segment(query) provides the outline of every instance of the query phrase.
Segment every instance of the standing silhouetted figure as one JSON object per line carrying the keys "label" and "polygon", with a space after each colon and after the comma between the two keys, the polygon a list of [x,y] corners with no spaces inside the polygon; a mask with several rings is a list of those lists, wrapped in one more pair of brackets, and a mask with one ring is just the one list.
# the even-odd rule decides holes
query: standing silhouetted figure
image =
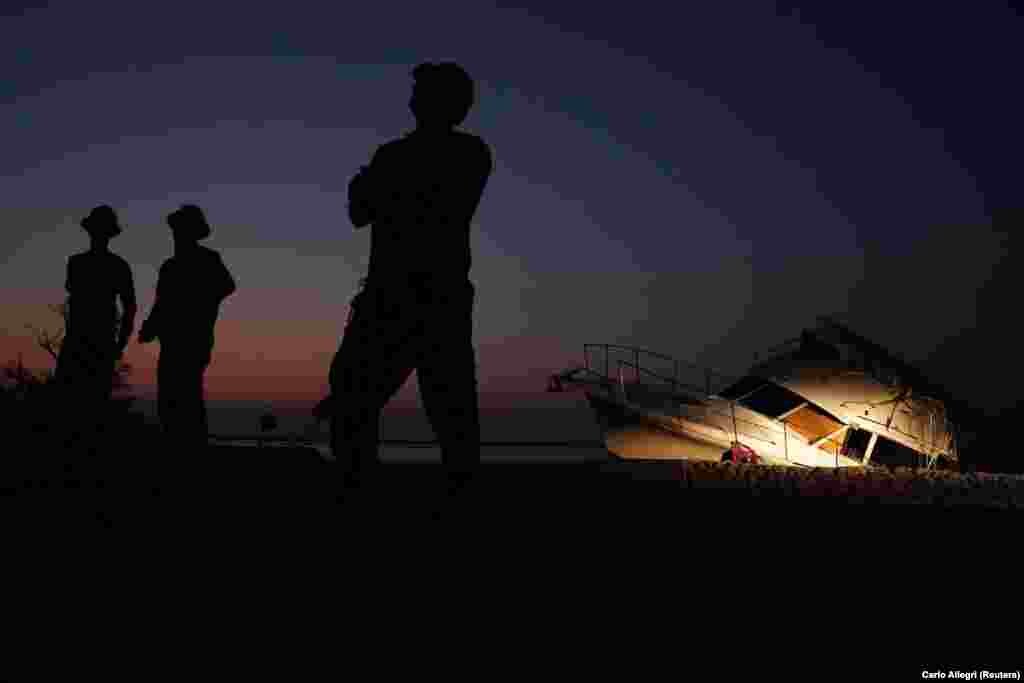
{"label": "standing silhouetted figure", "polygon": [[236,285],[218,253],[197,243],[211,235],[211,230],[201,209],[193,205],[184,205],[166,218],[174,239],[174,255],[162,264],[158,277],[156,299],[149,316],[140,329],[139,342],[146,343],[159,338],[161,347],[158,364],[158,412],[163,429],[174,447],[204,448],[207,440],[207,418],[203,393],[203,378],[214,344],[214,329],[221,302],[236,290]]}
{"label": "standing silhouetted figure", "polygon": [[479,461],[480,435],[475,358],[472,343],[472,315],[475,291],[470,279],[470,225],[492,170],[491,150],[480,137],[454,129],[464,120],[474,102],[474,82],[460,66],[452,63],[418,65],[413,71],[414,87],[409,105],[417,123],[414,131],[377,149],[368,168],[364,166],[349,184],[349,216],[356,229],[372,224],[369,266],[363,289],[353,300],[351,316],[329,375],[332,450],[339,461],[351,466],[355,475],[376,464],[381,410],[415,369],[417,373],[422,402],[441,445],[443,460],[455,481],[470,473]]}
{"label": "standing silhouetted figure", "polygon": [[[112,393],[115,367],[132,334],[137,310],[131,268],[123,258],[109,250],[109,241],[122,232],[116,213],[110,206],[102,205],[93,209],[80,223],[89,235],[91,242],[90,250],[70,256],[67,267],[66,288],[68,295],[67,328],[58,356],[55,377],[64,399],[62,410],[73,437],[99,426],[104,420]],[[121,301],[123,311],[119,329],[117,321],[117,298]]]}

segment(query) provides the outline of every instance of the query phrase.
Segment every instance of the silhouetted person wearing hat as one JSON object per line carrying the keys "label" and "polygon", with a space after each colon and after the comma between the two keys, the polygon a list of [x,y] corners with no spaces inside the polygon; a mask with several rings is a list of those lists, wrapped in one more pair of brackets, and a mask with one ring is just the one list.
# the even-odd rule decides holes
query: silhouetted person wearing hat
{"label": "silhouetted person wearing hat", "polygon": [[[71,256],[68,261],[66,279],[68,313],[66,333],[58,355],[55,378],[67,403],[62,406],[73,438],[92,431],[102,423],[112,394],[115,367],[132,334],[137,309],[131,268],[125,259],[109,250],[109,241],[122,232],[116,213],[110,206],[102,205],[93,209],[80,223],[90,236],[90,250]],[[123,309],[120,326],[117,322],[117,302],[119,298]]]}
{"label": "silhouetted person wearing hat", "polygon": [[352,302],[352,313],[330,371],[331,397],[317,411],[331,415],[332,450],[339,461],[352,466],[355,476],[376,464],[381,410],[416,369],[422,402],[441,445],[443,459],[455,482],[470,474],[478,463],[480,434],[475,357],[472,341],[472,314],[475,291],[470,279],[470,225],[493,167],[490,149],[480,137],[454,129],[465,119],[474,102],[474,84],[466,72],[454,63],[418,65],[413,71],[414,86],[409,105],[417,124],[412,132],[377,149],[369,166],[362,168],[349,184],[349,216],[356,229],[372,225],[369,267],[364,287]]}
{"label": "silhouetted person wearing hat", "polygon": [[185,204],[166,218],[174,239],[174,255],[162,264],[158,277],[156,299],[149,316],[140,329],[139,341],[144,344],[159,338],[161,347],[158,365],[158,411],[162,426],[174,447],[204,448],[207,440],[207,418],[203,393],[203,377],[214,347],[214,329],[221,302],[236,290],[236,285],[218,253],[197,243],[212,234],[201,208]]}

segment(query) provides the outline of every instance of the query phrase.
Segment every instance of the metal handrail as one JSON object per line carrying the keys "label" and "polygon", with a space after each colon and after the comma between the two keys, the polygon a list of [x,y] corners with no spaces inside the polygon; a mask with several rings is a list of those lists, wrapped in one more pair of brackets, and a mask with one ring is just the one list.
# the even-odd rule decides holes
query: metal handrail
{"label": "metal handrail", "polygon": [[[735,423],[742,423],[746,425],[750,425],[758,429],[768,432],[775,430],[785,437],[787,432],[785,426],[779,427],[764,425],[741,418],[737,418],[731,411],[729,414],[714,410],[706,406],[704,409],[706,413],[720,416],[731,420]],[[624,366],[632,366],[631,362],[619,360],[618,363],[620,370],[619,375],[621,388],[625,396],[625,384],[622,380],[623,374],[620,369]],[[778,445],[776,441],[750,434],[751,437],[774,445]],[[695,419],[698,421],[707,422],[696,416],[688,416],[688,419]],[[730,405],[735,407],[736,402],[730,400]],[[637,369],[654,375],[642,368]]]}
{"label": "metal handrail", "polygon": [[618,360],[617,362],[620,368],[623,366],[633,367],[637,375],[637,380],[639,383],[639,373],[644,373],[656,378],[664,382],[671,383],[674,391],[681,387],[707,395],[704,389],[681,381],[675,378],[670,378],[624,360]]}
{"label": "metal handrail", "polygon": [[[712,378],[716,378],[724,384],[728,384],[737,381],[738,377],[715,370],[643,348],[616,344],[584,344],[584,365],[588,370],[601,374],[599,369],[592,369],[590,350],[604,350],[604,377],[611,379],[611,355],[613,351],[627,352],[632,354],[637,367],[639,367],[641,355],[648,356],[673,363],[675,381],[682,384],[678,379],[679,369],[683,367],[702,372],[705,378],[705,387],[700,390],[707,394],[711,394]],[[597,359],[595,359],[594,366],[598,365]]]}
{"label": "metal handrail", "polygon": [[[736,417],[734,410],[736,406],[744,407],[736,400],[729,401],[731,409],[729,413],[714,410],[709,406],[704,406],[704,413],[718,416],[732,421],[735,429],[736,423],[741,423],[767,433],[775,438],[781,437],[788,450],[788,439],[795,435],[803,445],[810,445],[811,441],[798,432],[788,429],[785,422],[773,419],[771,423],[767,425]],[[775,440],[747,432],[745,436],[777,446],[779,442]],[[712,426],[719,427],[697,415],[688,415],[687,419],[698,421]],[[843,444],[833,438],[828,438],[822,443],[830,443],[840,448]],[[629,367],[633,365],[628,361],[618,360],[620,369],[625,366]],[[665,379],[650,371],[640,368],[634,368],[640,372],[644,372]],[[622,374],[620,370],[620,383],[625,396],[625,384],[621,380]]]}
{"label": "metal handrail", "polygon": [[[704,406],[704,412],[708,415],[713,415],[746,425],[767,433],[774,438],[768,438],[747,433],[749,437],[774,445],[780,443],[776,440],[780,437],[785,440],[795,436],[805,445],[809,445],[810,441],[797,432],[787,428],[785,422],[775,420],[768,424],[763,424],[737,417],[732,410],[726,413],[713,409],[709,406]],[[672,382],[673,388],[681,386],[702,392],[702,389],[659,374],[625,360],[616,360],[617,368],[617,382],[624,398],[626,398],[626,388],[624,368],[632,368],[637,375],[637,381],[639,384],[639,374],[643,373],[657,378],[665,382]],[[712,426],[717,426],[698,415],[688,415],[687,419],[703,422]],[[728,401],[733,410],[737,405],[744,407],[736,401]],[[833,439],[827,439],[826,442],[841,446],[841,444]],[[590,372],[600,376],[600,373],[587,369]]]}
{"label": "metal handrail", "polygon": [[938,445],[933,439],[930,443],[913,434],[900,429],[897,425],[886,425],[886,423],[867,417],[862,417],[858,416],[858,421],[868,422],[880,427],[885,427],[888,431],[897,433],[912,440],[923,444],[926,450],[936,451],[950,455],[949,450],[953,441],[951,433],[945,440],[946,446]]}
{"label": "metal handrail", "polygon": [[684,365],[691,368],[710,372],[714,375],[730,380],[740,379],[738,377],[686,361],[682,361],[677,358],[638,347],[613,344],[595,344],[584,344],[584,352],[586,355],[587,349],[595,348],[599,348],[607,351],[612,349],[647,355],[670,361],[678,365]]}
{"label": "metal handrail", "polygon": [[[712,377],[726,381],[725,386],[740,378],[684,361],[680,361],[674,357],[639,347],[615,344],[591,344],[584,344],[584,367],[580,369],[609,383],[619,384],[624,398],[626,384],[623,368],[633,368],[636,383],[641,384],[641,376],[649,376],[669,385],[675,390],[682,388],[694,391],[705,398],[715,396],[711,384]],[[706,408],[707,414],[734,420],[769,433],[781,434],[784,441],[788,443],[788,436],[800,434],[787,428],[784,422],[774,420],[771,427]],[[955,439],[949,439],[945,446],[935,443],[934,433],[923,438],[896,428],[900,434],[924,445],[926,450],[941,452],[949,456],[955,449]],[[672,378],[644,367],[639,363],[643,355],[673,363],[674,374]],[[679,380],[679,370],[680,366],[704,372],[706,384],[703,388]],[[767,351],[768,355],[781,351],[798,343],[801,338],[794,338],[773,346]],[[615,359],[617,377],[612,375],[612,352],[626,352],[633,355],[634,362],[622,359]],[[598,368],[599,358],[590,359],[590,351],[604,351],[604,373]],[[750,435],[754,438],[776,445],[778,441]],[[841,442],[829,438],[827,442],[841,447]],[[690,416],[696,420],[713,424],[696,416]],[[877,423],[874,419],[866,418],[868,422]],[[800,435],[807,444],[811,442]],[[735,407],[735,401],[729,401]]]}
{"label": "metal handrail", "polygon": [[[749,421],[742,418],[735,418],[730,412],[729,414],[707,408],[706,413],[717,415],[730,420],[752,426],[767,432],[777,431],[777,434],[787,436],[787,430],[784,428],[776,430],[774,427],[770,427]],[[776,441],[754,435],[749,435],[755,438],[764,441],[773,445],[778,445]],[[700,416],[687,417],[690,419],[695,419],[702,422]]]}

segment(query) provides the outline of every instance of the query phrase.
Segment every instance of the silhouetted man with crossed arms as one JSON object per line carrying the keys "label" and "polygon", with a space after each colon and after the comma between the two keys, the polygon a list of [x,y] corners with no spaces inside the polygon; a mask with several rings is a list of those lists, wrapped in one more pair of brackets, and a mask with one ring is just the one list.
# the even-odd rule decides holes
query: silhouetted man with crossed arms
{"label": "silhouetted man with crossed arms", "polygon": [[329,401],[332,452],[347,467],[348,483],[358,483],[361,474],[376,465],[381,410],[416,369],[423,405],[441,445],[443,460],[454,484],[466,479],[478,465],[480,435],[475,357],[472,341],[472,313],[475,291],[470,279],[470,225],[493,167],[490,149],[480,137],[454,129],[463,122],[474,102],[474,83],[465,71],[454,63],[426,64],[413,69],[414,86],[409,106],[417,122],[414,131],[377,149],[369,166],[362,168],[349,184],[349,216],[356,229],[372,225],[369,266],[364,288],[353,300],[351,316],[329,374],[332,395]]}

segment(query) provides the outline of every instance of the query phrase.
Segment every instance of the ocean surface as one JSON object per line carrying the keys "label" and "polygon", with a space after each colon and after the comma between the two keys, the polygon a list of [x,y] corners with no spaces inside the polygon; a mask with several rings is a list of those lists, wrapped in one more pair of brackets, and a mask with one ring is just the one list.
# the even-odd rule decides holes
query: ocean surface
{"label": "ocean surface", "polygon": [[[600,433],[593,414],[582,395],[557,395],[541,394],[534,400],[525,400],[516,405],[481,409],[481,441],[486,442],[575,442],[570,446],[513,446],[483,445],[481,453],[482,461],[507,462],[581,462],[586,459],[603,458],[607,452],[600,445]],[[261,416],[270,411],[278,420],[277,428],[266,435],[276,438],[286,438],[293,435],[314,445],[325,457],[329,457],[327,425],[317,423],[310,414],[313,402],[220,401],[207,400],[210,433],[215,436],[241,435],[256,436],[260,434],[259,421]],[[383,441],[434,441],[435,435],[421,407],[414,404],[396,404],[387,406],[382,414],[381,437]],[[380,449],[383,462],[440,462],[440,451],[436,446],[384,444]],[[144,413],[149,421],[158,422],[155,400],[140,397],[133,406]],[[580,446],[588,441],[595,447]],[[240,443],[253,444],[248,440]]]}

